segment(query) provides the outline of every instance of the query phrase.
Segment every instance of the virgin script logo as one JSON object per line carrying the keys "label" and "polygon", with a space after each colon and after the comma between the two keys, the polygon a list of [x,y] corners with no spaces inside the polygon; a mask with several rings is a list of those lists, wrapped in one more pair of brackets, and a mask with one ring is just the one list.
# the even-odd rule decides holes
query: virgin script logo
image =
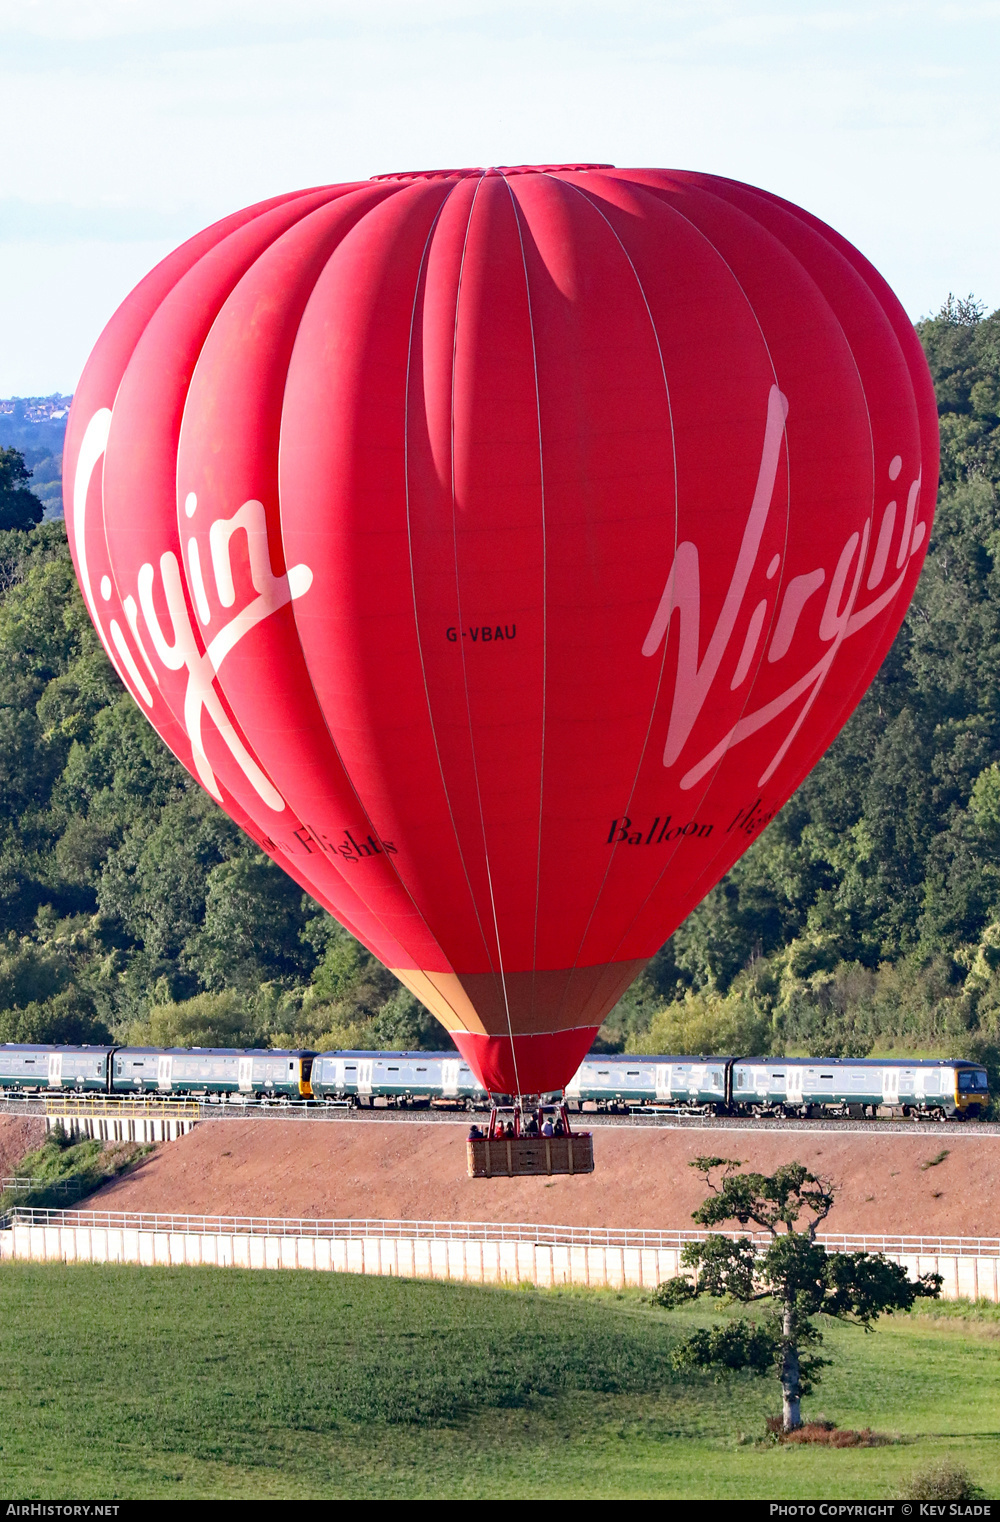
{"label": "virgin script logo", "polygon": [[[652,658],[666,639],[675,612],[679,621],[677,671],[662,765],[675,766],[712,691],[741,617],[769,515],[789,404],[776,385],[769,392],[761,462],[756,487],[733,573],[719,617],[702,654],[699,552],[694,542],[684,541],[678,547],[664,589],[641,651]],[[896,579],[864,606],[857,606],[869,549],[871,517],[846,540],[832,574],[818,624],[819,641],[829,646],[818,661],[790,682],[778,697],[741,717],[679,780],[682,791],[692,788],[720,763],[727,751],[777,719],[801,699],[801,708],[757,783],[764,786],[781,763],[820,692],[844,641],[860,631],[890,604],[904,583],[908,558],[919,550],[926,534],[926,524],[915,520],[921,480],[919,474],[909,489],[895,563]],[[772,629],[766,659],[770,663],[793,659],[807,642],[800,636],[802,614],[810,600],[827,582],[827,569],[820,566],[787,581]],[[769,607],[768,595],[753,607],[730,686],[732,692],[742,687],[754,666]],[[897,513],[897,501],[890,501],[883,513],[877,542],[864,587],[874,593],[885,579]],[[899,454],[889,463],[889,479],[895,482],[903,465]],[[782,557],[776,553],[765,571],[768,581],[775,577]]]}
{"label": "virgin script logo", "polygon": [[[250,630],[285,604],[307,593],[313,581],[312,571],[304,564],[291,567],[285,575],[276,575],[271,564],[264,505],[256,500],[245,501],[232,517],[214,519],[209,530],[210,557],[217,602],[225,611],[235,607],[236,594],[230,549],[234,535],[245,533],[254,598],[236,613],[213,614],[200,561],[198,540],[192,535],[187,544],[188,582],[204,635],[197,634],[190,614],[178,558],[172,550],[160,555],[157,568],[149,561],[139,567],[135,592],[126,594],[121,603],[132,639],[131,645],[116,618],[110,618],[106,635],[91,581],[86,550],[86,508],[91,476],[106,448],[111,412],[103,408],[92,417],[82,441],[73,488],[73,535],[82,588],[93,622],[122,681],[147,708],[153,707],[153,695],[142,668],[157,688],[161,677],[146,642],[164,671],[187,671],[181,722],[191,745],[193,765],[204,788],[221,803],[222,796],[203,743],[203,719],[209,717],[241,771],[264,803],[276,813],[285,809],[285,800],[245,746],[213,685],[223,662]],[[156,607],[157,575],[170,626],[165,628]],[[102,602],[109,603],[114,587],[106,574],[99,583]],[[197,498],[190,492],[184,504],[188,519],[197,511]]]}

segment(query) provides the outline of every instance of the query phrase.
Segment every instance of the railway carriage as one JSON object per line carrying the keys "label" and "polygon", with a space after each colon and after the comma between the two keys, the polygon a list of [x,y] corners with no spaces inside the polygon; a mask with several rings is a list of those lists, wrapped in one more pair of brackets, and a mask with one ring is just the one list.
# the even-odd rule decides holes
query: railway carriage
{"label": "railway carriage", "polygon": [[694,1108],[721,1111],[727,1107],[727,1068],[732,1059],[707,1057],[644,1057],[609,1055],[591,1055],[583,1063],[565,1090],[565,1097],[569,1108],[580,1109],[584,1104],[602,1110],[628,1110],[637,1106]]}
{"label": "railway carriage", "polygon": [[114,1051],[112,1089],[116,1093],[173,1095],[184,1094],[204,1095],[213,1099],[278,1098],[288,1100],[311,1097],[310,1079],[314,1053],[307,1051],[177,1048],[166,1050],[147,1047],[124,1047]]}
{"label": "railway carriage", "polygon": [[346,1101],[359,1106],[371,1106],[378,1100],[391,1107],[418,1107],[447,1103],[468,1108],[488,1106],[489,1096],[464,1059],[455,1052],[338,1051],[318,1054],[314,1060],[311,1081],[313,1095],[327,1101]]}
{"label": "railway carriage", "polygon": [[860,1118],[880,1111],[954,1119],[980,1116],[989,1100],[987,1072],[981,1065],[961,1060],[764,1058],[735,1060],[730,1067],[731,1108],[752,1113],[808,1115],[839,1114]]}
{"label": "railway carriage", "polygon": [[110,1047],[45,1045],[8,1043],[0,1046],[0,1092],[17,1093],[68,1091],[79,1093],[96,1092],[107,1093],[109,1086],[109,1060],[114,1049]]}

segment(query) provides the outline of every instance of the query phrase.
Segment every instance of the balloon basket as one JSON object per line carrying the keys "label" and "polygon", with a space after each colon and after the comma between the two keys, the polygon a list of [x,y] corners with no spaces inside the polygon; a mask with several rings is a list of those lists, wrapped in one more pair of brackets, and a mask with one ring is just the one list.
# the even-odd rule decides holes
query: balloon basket
{"label": "balloon basket", "polygon": [[573,1133],[564,1104],[548,1105],[532,1101],[531,1105],[494,1105],[487,1130],[481,1134],[478,1127],[473,1126],[467,1141],[467,1169],[470,1178],[519,1177],[584,1174],[594,1172],[593,1136],[588,1132]]}

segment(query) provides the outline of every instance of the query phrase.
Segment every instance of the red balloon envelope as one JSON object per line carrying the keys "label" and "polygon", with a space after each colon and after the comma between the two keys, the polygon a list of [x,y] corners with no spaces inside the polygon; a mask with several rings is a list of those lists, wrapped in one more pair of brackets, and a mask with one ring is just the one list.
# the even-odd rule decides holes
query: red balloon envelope
{"label": "red balloon envelope", "polygon": [[564,1085],[623,989],[792,794],[859,701],[899,628],[925,555],[936,488],[938,426],[930,378],[911,324],[881,277],[842,237],[790,203],[736,182],[689,173],[579,165],[404,174],[277,197],[218,223],[173,252],[128,297],[99,340],[76,393],[66,443],[67,522],[87,609],[122,680],[166,742],[235,820],[437,1015],[490,1090],[523,1094]]}

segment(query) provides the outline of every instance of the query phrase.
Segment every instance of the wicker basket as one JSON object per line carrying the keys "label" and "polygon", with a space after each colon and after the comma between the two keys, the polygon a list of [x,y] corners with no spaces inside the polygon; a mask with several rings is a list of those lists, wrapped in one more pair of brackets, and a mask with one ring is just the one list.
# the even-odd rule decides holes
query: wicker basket
{"label": "wicker basket", "polygon": [[505,1136],[469,1138],[467,1142],[468,1175],[473,1178],[534,1176],[541,1175],[590,1173],[594,1171],[593,1138],[589,1133],[558,1137],[509,1137]]}

